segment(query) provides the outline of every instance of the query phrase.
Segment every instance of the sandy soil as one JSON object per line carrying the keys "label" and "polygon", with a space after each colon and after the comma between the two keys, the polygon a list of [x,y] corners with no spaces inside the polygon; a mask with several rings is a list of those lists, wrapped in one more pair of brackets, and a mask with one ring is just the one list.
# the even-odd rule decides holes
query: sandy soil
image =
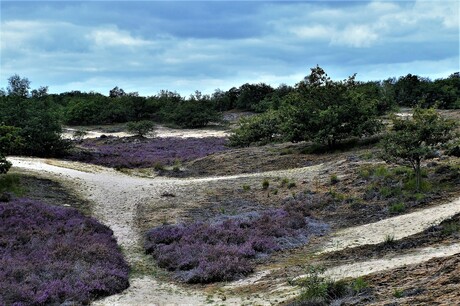
{"label": "sandy soil", "polygon": [[[152,135],[147,135],[147,137],[169,137],[190,138],[219,137],[226,137],[230,134],[228,130],[204,129],[174,129],[159,125],[155,129],[155,133]],[[84,139],[89,138],[97,138],[102,135],[119,137],[123,137],[134,136],[126,131],[118,131],[114,132],[95,129],[93,130],[80,129],[73,127],[68,127],[64,129],[62,134],[63,138],[70,139],[74,139],[74,133],[79,130],[85,130],[86,134],[80,137]]]}
{"label": "sandy soil", "polygon": [[[48,159],[9,157],[15,168],[30,171],[42,177],[52,179],[75,191],[93,203],[92,211],[94,216],[107,225],[112,228],[131,266],[135,267],[151,265],[151,260],[142,253],[142,234],[136,221],[137,208],[147,203],[160,209],[166,201],[162,196],[165,192],[173,193],[182,200],[171,210],[171,218],[180,217],[180,212],[193,206],[197,199],[197,190],[205,191],[216,184],[241,186],[241,184],[260,185],[261,178],[272,177],[285,177],[312,182],[319,172],[339,166],[343,161],[326,162],[315,166],[284,170],[226,176],[182,179],[158,177],[152,178],[135,177],[102,167],[71,162]],[[122,293],[94,302],[95,305],[193,305],[214,304],[237,305],[272,305],[291,298],[298,293],[298,289],[287,284],[284,278],[267,285],[266,281],[272,271],[260,271],[252,277],[225,285],[196,287],[178,285],[153,274],[149,276],[133,274],[130,280],[131,287]],[[434,224],[438,223],[460,211],[460,198],[452,202],[373,223],[346,229],[335,233],[324,241],[317,253],[330,252],[362,245],[380,243],[386,239],[387,234],[393,235],[395,240],[402,239],[421,231]],[[362,275],[398,267],[411,263],[419,263],[434,257],[444,257],[460,252],[460,243],[443,246],[419,248],[403,255],[385,257],[378,260],[374,260],[330,268],[327,273],[337,278]],[[261,284],[260,292],[244,295],[231,293],[235,288]]]}

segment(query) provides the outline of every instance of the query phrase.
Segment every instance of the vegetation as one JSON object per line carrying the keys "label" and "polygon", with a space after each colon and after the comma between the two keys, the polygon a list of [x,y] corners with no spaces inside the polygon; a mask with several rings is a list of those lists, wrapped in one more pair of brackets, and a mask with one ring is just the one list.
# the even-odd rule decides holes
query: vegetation
{"label": "vegetation", "polygon": [[79,146],[84,149],[79,151],[75,150],[66,156],[67,159],[116,168],[130,168],[153,167],[157,170],[164,170],[164,165],[172,165],[177,161],[181,162],[188,161],[206,156],[213,153],[225,150],[226,139],[222,138],[211,137],[205,138],[179,138],[171,137],[137,140],[126,138],[109,137],[101,139],[85,139],[80,141]]}
{"label": "vegetation", "polygon": [[338,142],[347,138],[369,136],[378,132],[381,126],[377,118],[378,111],[376,99],[362,92],[355,81],[353,76],[342,82],[332,81],[320,66],[311,69],[311,74],[296,86],[296,90],[284,96],[278,110],[272,110],[263,114],[242,120],[239,126],[230,137],[230,145],[237,146],[246,146],[252,144],[263,144],[279,140],[286,140],[294,142],[308,140],[317,143],[325,143],[331,148],[335,147]]}
{"label": "vegetation", "polygon": [[132,122],[128,122],[127,127],[128,131],[135,134],[136,136],[143,137],[148,134],[153,132],[155,127],[155,125],[152,121],[146,120],[141,120],[143,121]]}
{"label": "vegetation", "polygon": [[153,255],[159,266],[175,273],[176,277],[182,281],[192,283],[205,283],[232,280],[246,275],[252,272],[254,264],[253,259],[280,249],[290,248],[306,243],[312,234],[321,235],[327,230],[327,226],[319,222],[310,222],[306,217],[308,213],[308,205],[287,204],[281,209],[275,209],[259,213],[255,212],[233,216],[222,216],[218,219],[205,222],[198,222],[190,224],[165,225],[154,228],[147,233],[145,247],[147,252]]}
{"label": "vegetation", "polygon": [[19,199],[6,203],[0,204],[0,246],[0,305],[50,305],[66,303],[75,304],[87,304],[96,297],[110,295],[121,291],[128,287],[128,278],[129,268],[124,260],[111,230],[91,218],[86,217],[73,209],[51,206],[27,199]]}
{"label": "vegetation", "polygon": [[[45,87],[30,91],[30,83],[28,79],[15,75],[9,78],[9,84],[6,95],[0,96],[0,123],[4,126],[15,127],[14,136],[19,136],[15,139],[21,139],[22,146],[10,145],[9,153],[42,156],[54,156],[63,154],[69,147],[69,143],[61,138],[61,125],[57,111],[54,107],[47,93],[47,88]],[[9,128],[2,127],[2,137],[5,137],[4,131]],[[13,130],[10,130],[10,135]]]}
{"label": "vegetation", "polygon": [[324,276],[324,268],[315,266],[307,266],[307,275],[295,281],[295,284],[301,287],[302,291],[298,299],[294,302],[289,304],[289,306],[306,305],[331,305],[334,301],[342,300],[346,297],[350,297],[361,292],[367,288],[368,288],[368,284],[361,277],[349,282],[342,280],[336,281]]}
{"label": "vegetation", "polygon": [[410,118],[399,118],[395,116],[392,119],[393,124],[392,129],[384,138],[382,142],[384,150],[384,157],[387,161],[391,161],[401,163],[407,163],[414,169],[416,190],[419,191],[421,184],[421,165],[422,161],[440,155],[437,151],[441,146],[454,137],[455,127],[456,124],[452,121],[447,120],[443,118],[433,109],[426,109],[416,108]]}
{"label": "vegetation", "polygon": [[11,162],[7,161],[5,155],[15,151],[22,145],[20,136],[19,135],[19,129],[11,126],[0,125],[0,174],[6,174],[9,170],[11,166]]}

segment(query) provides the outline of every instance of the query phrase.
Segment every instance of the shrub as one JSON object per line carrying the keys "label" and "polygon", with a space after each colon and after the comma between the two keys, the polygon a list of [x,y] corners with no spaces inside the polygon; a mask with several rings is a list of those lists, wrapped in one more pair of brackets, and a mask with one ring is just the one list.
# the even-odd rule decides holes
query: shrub
{"label": "shrub", "polygon": [[339,181],[339,180],[336,174],[332,174],[330,177],[330,183],[333,185],[338,183]]}
{"label": "shrub", "polygon": [[245,191],[249,191],[251,188],[249,185],[245,184],[242,186],[244,192]]}
{"label": "shrub", "polygon": [[398,214],[404,212],[406,208],[405,204],[401,202],[397,203],[396,203],[390,206],[389,211],[390,213],[394,214]]}
{"label": "shrub", "polygon": [[357,277],[352,283],[352,287],[353,291],[358,293],[362,291],[363,289],[368,288],[369,285],[368,284],[362,277]]}
{"label": "shrub", "polygon": [[334,281],[322,275],[324,273],[324,269],[320,267],[309,266],[308,269],[307,276],[296,282],[302,289],[302,291],[299,300],[304,303],[312,303],[315,305],[324,305],[328,304],[335,299],[339,299],[347,294],[349,290],[348,285],[345,281]]}
{"label": "shrub", "polygon": [[269,188],[269,183],[268,179],[264,179],[262,183],[262,188],[265,190]]}
{"label": "shrub", "polygon": [[141,120],[143,121],[129,122],[127,123],[127,127],[128,131],[136,135],[136,136],[143,137],[148,134],[153,132],[155,128],[155,124],[152,121],[148,120]]}
{"label": "shrub", "polygon": [[253,259],[281,249],[290,248],[307,243],[310,235],[323,235],[328,228],[324,223],[307,219],[308,211],[306,205],[302,206],[289,203],[281,209],[275,209],[262,212],[255,212],[231,216],[222,215],[215,219],[208,222],[197,222],[189,224],[165,225],[154,228],[147,232],[145,244],[146,252],[152,254],[160,267],[174,272],[176,278],[183,282],[194,283],[205,283],[232,280],[247,275],[253,271],[254,265]]}
{"label": "shrub", "polygon": [[7,174],[3,175],[0,175],[0,194],[7,193],[12,193],[18,196],[23,194],[24,190],[20,184],[20,179],[18,175],[14,174]]}
{"label": "shrub", "polygon": [[51,206],[27,199],[18,199],[0,206],[0,256],[0,305],[55,305],[64,303],[77,304],[87,304],[96,297],[110,295],[121,291],[129,286],[128,279],[129,268],[124,260],[111,230],[94,219],[86,217],[74,209]]}

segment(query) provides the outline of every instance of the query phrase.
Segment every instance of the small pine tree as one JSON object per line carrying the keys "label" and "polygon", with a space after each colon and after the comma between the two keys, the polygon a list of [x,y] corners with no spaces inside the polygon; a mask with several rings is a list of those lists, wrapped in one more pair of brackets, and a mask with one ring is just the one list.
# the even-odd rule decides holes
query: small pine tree
{"label": "small pine tree", "polygon": [[408,163],[413,169],[415,174],[416,186],[417,191],[419,191],[421,182],[421,164],[423,160],[429,159],[435,157],[440,146],[455,137],[455,129],[456,123],[441,117],[434,108],[426,109],[416,108],[411,117],[404,118],[392,117],[393,126],[391,131],[382,139],[382,145],[384,150],[383,157],[386,161],[401,163]]}

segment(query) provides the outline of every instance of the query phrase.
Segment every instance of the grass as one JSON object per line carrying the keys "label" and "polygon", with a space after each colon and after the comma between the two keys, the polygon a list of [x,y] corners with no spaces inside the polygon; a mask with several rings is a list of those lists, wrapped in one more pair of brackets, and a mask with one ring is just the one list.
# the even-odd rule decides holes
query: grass
{"label": "grass", "polygon": [[389,208],[389,212],[393,214],[399,214],[405,211],[406,209],[406,207],[404,203],[400,202],[398,203],[392,204]]}
{"label": "grass", "polygon": [[16,174],[15,174],[7,173],[9,174],[4,174],[0,175],[0,196],[4,193],[11,193],[17,196],[19,196],[23,195],[25,191],[20,182],[20,176]]}
{"label": "grass", "polygon": [[337,184],[339,181],[337,174],[332,174],[330,177],[330,183],[333,185]]}
{"label": "grass", "polygon": [[269,179],[264,179],[262,183],[262,187],[265,191],[266,190],[268,189],[270,184],[268,180]]}
{"label": "grass", "polygon": [[385,235],[384,244],[387,245],[393,245],[395,241],[395,239],[394,234],[387,234]]}
{"label": "grass", "polygon": [[459,233],[460,231],[460,224],[459,222],[451,221],[449,222],[448,222],[443,225],[442,232],[445,235],[451,235],[455,233]]}

